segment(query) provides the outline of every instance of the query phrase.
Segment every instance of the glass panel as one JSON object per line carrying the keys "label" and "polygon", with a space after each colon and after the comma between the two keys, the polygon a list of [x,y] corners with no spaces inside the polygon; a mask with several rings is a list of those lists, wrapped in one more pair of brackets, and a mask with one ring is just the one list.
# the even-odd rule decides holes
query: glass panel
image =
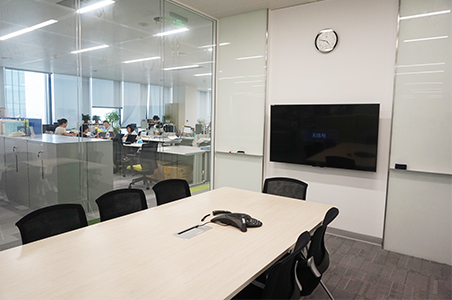
{"label": "glass panel", "polygon": [[170,1],[165,1],[163,6],[160,31],[162,35],[160,39],[164,61],[162,74],[165,91],[171,87],[171,94],[163,93],[164,115],[159,117],[163,120],[165,133],[169,138],[173,138],[174,134],[181,135],[178,139],[161,148],[161,155],[159,159],[164,179],[171,178],[179,178],[186,179],[194,189],[204,190],[210,188],[211,109],[214,66],[216,39],[216,23],[212,20],[184,8],[177,4]]}
{"label": "glass panel", "polygon": [[[76,50],[77,42],[75,32],[77,21],[74,5],[79,5],[79,0],[55,4],[57,1],[8,0],[0,2],[0,51],[2,58],[0,62],[1,71],[0,90],[5,96],[0,98],[0,107],[7,107],[10,117],[22,117],[16,120],[0,119],[6,130],[1,132],[0,141],[0,204],[2,208],[0,212],[0,250],[21,244],[20,237],[14,223],[27,213],[44,206],[62,203],[81,203],[85,210],[89,210],[86,185],[81,182],[85,179],[86,152],[80,139],[50,134],[41,134],[41,124],[53,123],[58,118],[69,118],[69,127],[78,128],[80,105],[81,86],[78,77],[77,57],[70,52]],[[36,25],[40,28],[20,34],[20,30]],[[28,130],[32,125],[36,134]],[[5,115],[0,108],[1,116]]]}
{"label": "glass panel", "polygon": [[[0,63],[0,107],[8,107],[14,116],[38,118],[42,123],[45,133],[21,138],[0,136],[0,182],[0,249],[19,245],[18,232],[14,224],[19,218],[34,209],[58,203],[82,203],[90,222],[99,222],[96,200],[100,195],[113,189],[126,188],[136,179],[142,179],[130,186],[144,190],[150,207],[155,205],[154,192],[148,188],[163,178],[183,178],[188,180],[192,187],[207,190],[210,177],[210,163],[209,152],[200,148],[210,145],[210,132],[212,92],[214,52],[198,47],[215,44],[215,22],[173,3],[160,0],[133,0],[121,1],[84,13],[75,12],[98,1],[67,0],[63,1],[47,0],[5,0],[0,2],[0,52],[2,56]],[[146,168],[139,149],[151,140],[159,140],[158,163],[151,173]],[[120,133],[126,133],[125,124],[134,123],[138,131],[142,131],[137,143],[123,145]],[[187,26],[191,32],[185,36],[160,37],[155,35],[173,26]],[[183,71],[164,71],[163,61],[170,66],[197,64],[196,69]],[[38,24],[42,27],[28,33],[8,38],[8,34]],[[183,148],[179,134],[187,124],[191,126],[184,136],[186,144]],[[24,120],[13,120],[20,122],[10,126],[14,132],[25,126]],[[109,120],[112,128],[94,120],[97,115],[101,121]],[[57,131],[53,123],[66,119]],[[201,71],[210,75],[195,76]],[[60,131],[66,136],[50,133]],[[179,104],[173,107],[164,105]]]}

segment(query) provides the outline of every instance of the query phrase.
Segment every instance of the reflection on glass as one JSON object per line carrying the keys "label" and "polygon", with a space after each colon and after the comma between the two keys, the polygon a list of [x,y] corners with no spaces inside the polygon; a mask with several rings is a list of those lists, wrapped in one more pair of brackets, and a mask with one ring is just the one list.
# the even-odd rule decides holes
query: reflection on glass
{"label": "reflection on glass", "polygon": [[[209,189],[212,100],[212,86],[215,60],[213,51],[205,51],[199,46],[216,44],[214,21],[170,1],[147,1],[137,0],[97,2],[98,7],[82,0],[66,1],[49,1],[18,0],[2,2],[0,6],[1,25],[0,30],[0,116],[28,118],[12,121],[9,127],[15,135],[25,134],[21,139],[4,135],[0,137],[0,155],[6,159],[0,161],[0,204],[8,203],[8,209],[22,215],[38,207],[67,202],[82,203],[90,221],[98,218],[95,199],[107,191],[128,187],[140,162],[140,145],[157,140],[158,145],[157,170],[149,176],[153,183],[163,179],[174,178],[186,179],[191,186],[201,191]],[[85,122],[88,126],[90,135],[98,138],[62,136],[52,134],[61,118],[68,119],[66,131],[77,131]],[[48,133],[27,136],[23,128],[30,125],[29,118],[38,118]],[[122,144],[122,135],[127,124],[133,124],[138,143],[127,147]],[[154,205],[152,191],[137,183],[133,187],[145,189],[150,206]],[[11,246],[21,244],[17,237],[11,236],[7,242]],[[14,220],[9,220],[8,228],[14,228]],[[193,76],[196,74],[210,74],[210,76]]]}

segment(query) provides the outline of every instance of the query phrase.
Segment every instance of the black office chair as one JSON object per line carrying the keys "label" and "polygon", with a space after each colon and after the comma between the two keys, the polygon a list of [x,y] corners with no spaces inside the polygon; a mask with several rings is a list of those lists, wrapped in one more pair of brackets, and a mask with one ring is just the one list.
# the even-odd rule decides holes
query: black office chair
{"label": "black office chair", "polygon": [[253,283],[252,283],[246,287],[233,298],[235,299],[299,299],[301,287],[295,275],[295,272],[297,264],[297,259],[300,253],[307,245],[310,239],[310,234],[306,231],[300,235],[291,254],[288,255],[274,264],[267,273],[265,283],[263,289]]}
{"label": "black office chair", "polygon": [[49,237],[77,229],[84,227],[88,225],[84,209],[80,204],[58,204],[38,209],[24,216],[15,224],[19,229],[23,244],[25,244]]}
{"label": "black office chair", "polygon": [[265,193],[282,196],[300,199],[302,200],[306,200],[306,196],[308,184],[302,181],[295,179],[291,178],[279,177],[275,177],[273,178],[269,178],[265,179],[263,190],[262,192]]}
{"label": "black office chair", "polygon": [[128,160],[124,160],[125,155],[124,148],[122,141],[122,138],[123,134],[117,134],[112,138],[113,148],[113,155],[114,173],[118,173],[120,171],[124,172],[125,165],[127,161]]}
{"label": "black office chair", "polygon": [[330,299],[334,299],[331,293],[321,279],[322,275],[327,269],[330,263],[329,254],[325,246],[324,238],[327,227],[337,216],[339,212],[338,208],[332,207],[326,214],[321,226],[316,229],[312,237],[306,257],[300,251],[300,260],[297,267],[297,276],[303,287],[301,292],[301,296],[306,296],[311,294],[320,283],[323,288],[328,295]]}
{"label": "black office chair", "polygon": [[131,165],[132,168],[140,177],[132,180],[129,184],[129,188],[133,187],[131,186],[138,182],[143,181],[143,182],[148,190],[150,187],[151,178],[148,177],[148,175],[153,175],[156,169],[158,168],[157,159],[158,142],[151,142],[142,144],[141,150],[138,156],[139,161],[139,165]]}
{"label": "black office chair", "polygon": [[108,192],[100,196],[96,201],[99,209],[100,217],[101,222],[132,213],[147,209],[148,208],[145,195],[142,189],[119,189],[112,191]]}
{"label": "black office chair", "polygon": [[182,179],[169,179],[158,182],[152,188],[156,196],[157,205],[161,205],[167,203],[187,197],[191,196],[189,185],[187,181]]}

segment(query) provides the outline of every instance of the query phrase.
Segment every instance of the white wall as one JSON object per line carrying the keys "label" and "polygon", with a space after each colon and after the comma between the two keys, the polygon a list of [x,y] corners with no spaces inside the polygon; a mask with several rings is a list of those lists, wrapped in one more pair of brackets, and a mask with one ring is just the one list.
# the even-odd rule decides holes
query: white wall
{"label": "white wall", "polygon": [[[336,205],[340,211],[339,216],[330,227],[380,239],[383,234],[383,228],[388,168],[390,135],[397,28],[398,0],[375,1],[371,0],[337,0],[324,1],[271,11],[269,20],[268,83],[266,114],[266,132],[264,177],[283,176],[298,178],[309,183],[307,200]],[[377,173],[327,168],[321,169],[302,165],[275,163],[269,161],[269,108],[271,104],[285,104],[306,103],[380,103],[380,122]],[[338,33],[339,39],[337,48],[332,53],[324,54],[317,51],[314,45],[314,39],[318,32],[326,28],[332,28]]]}

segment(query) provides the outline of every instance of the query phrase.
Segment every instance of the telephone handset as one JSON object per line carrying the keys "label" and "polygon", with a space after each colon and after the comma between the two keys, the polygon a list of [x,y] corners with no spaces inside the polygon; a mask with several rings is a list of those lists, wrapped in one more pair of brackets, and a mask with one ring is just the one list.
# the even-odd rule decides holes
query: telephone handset
{"label": "telephone handset", "polygon": [[243,213],[226,213],[214,218],[209,222],[217,222],[236,227],[242,231],[242,232],[246,232],[248,227],[258,227],[262,226],[262,222],[256,219],[255,219],[248,215]]}

